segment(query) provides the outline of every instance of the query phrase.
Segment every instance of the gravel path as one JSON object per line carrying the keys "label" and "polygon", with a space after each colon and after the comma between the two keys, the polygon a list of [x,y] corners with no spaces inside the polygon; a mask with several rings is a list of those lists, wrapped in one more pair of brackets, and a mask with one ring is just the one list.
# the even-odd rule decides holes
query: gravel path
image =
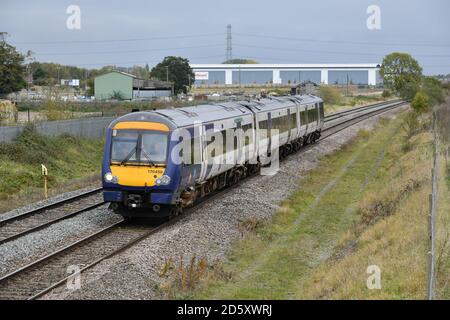
{"label": "gravel path", "polygon": [[[285,199],[301,185],[301,180],[307,172],[315,167],[320,156],[332,153],[357,134],[360,129],[370,130],[380,117],[376,116],[344,130],[310,149],[289,157],[281,163],[280,171],[274,176],[256,176],[243,183],[236,192],[232,192],[202,207],[197,211],[174,224],[152,235],[135,246],[116,256],[101,263],[90,270],[82,274],[81,282],[82,286],[79,290],[71,291],[62,286],[42,298],[47,299],[157,299],[161,297],[156,287],[165,280],[158,276],[157,270],[163,265],[165,259],[171,257],[175,260],[182,258],[188,261],[194,254],[198,257],[205,257],[209,263],[224,258],[233,241],[239,238],[238,223],[249,218],[268,219],[277,211],[279,203]],[[111,218],[106,209],[99,209],[98,216]],[[398,111],[389,111],[381,116],[395,116]]]}

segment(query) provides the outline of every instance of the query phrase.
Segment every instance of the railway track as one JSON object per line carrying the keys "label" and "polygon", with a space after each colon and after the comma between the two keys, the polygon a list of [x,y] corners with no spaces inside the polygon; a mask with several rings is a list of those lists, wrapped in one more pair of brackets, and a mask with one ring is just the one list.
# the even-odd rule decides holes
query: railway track
{"label": "railway track", "polygon": [[221,190],[205,198],[193,207],[186,209],[184,214],[158,225],[150,225],[143,223],[137,224],[130,221],[123,220],[110,225],[41,258],[31,263],[0,277],[0,299],[23,299],[34,300],[63,284],[74,275],[68,275],[67,267],[75,265],[80,267],[79,273],[86,271],[102,261],[111,257],[136,244],[156,232],[178,221],[216,198],[231,192],[241,184],[239,183],[231,187]]}
{"label": "railway track", "polygon": [[381,108],[384,106],[394,103],[397,103],[403,101],[400,99],[392,99],[394,100],[390,100],[377,103],[359,107],[355,108],[348,109],[343,111],[333,113],[325,116],[325,122],[330,122],[353,114],[362,112],[368,110],[374,109]]}
{"label": "railway track", "polygon": [[41,229],[55,223],[75,216],[84,212],[89,211],[104,204],[104,202],[101,197],[102,188],[97,188],[75,196],[54,203],[7,218],[0,221],[0,245]]}
{"label": "railway track", "polygon": [[[327,122],[329,123],[330,121],[325,122],[325,126],[322,132],[322,136],[320,140],[323,140],[330,136],[335,134],[353,125],[372,117],[389,111],[399,107],[406,104],[407,102],[400,100],[394,100],[396,101],[391,101],[369,107],[370,106],[364,107],[365,112],[344,120],[342,120],[335,124],[327,126]],[[352,114],[359,113],[358,111],[351,113]],[[341,117],[349,116],[348,112],[347,114]]]}
{"label": "railway track", "polygon": [[[250,176],[232,187],[221,190],[205,198],[193,207],[185,210],[184,214],[164,223],[157,225],[134,224],[129,221],[120,221],[108,226],[32,262],[0,277],[0,299],[36,299],[55,288],[62,285],[72,276],[67,274],[67,267],[73,265],[80,266],[80,273],[88,270],[102,261],[111,257],[134,245],[154,233],[174,223],[198,209],[215,198],[223,196],[236,188]],[[352,117],[327,126],[323,130],[323,136],[319,142],[357,123],[374,116],[392,110],[406,103],[401,101],[390,101],[383,103],[359,108],[343,113],[336,119],[356,114]],[[80,201],[83,197],[77,199],[73,197],[71,202]],[[92,209],[86,208],[77,211],[87,211]],[[6,220],[2,220],[0,224],[2,226]],[[98,189],[91,194],[102,191]],[[51,224],[55,219],[45,223]],[[37,215],[36,211],[29,216]],[[67,217],[62,215],[60,219],[64,219]],[[91,204],[95,207],[101,204]],[[72,215],[77,214],[72,211]]]}

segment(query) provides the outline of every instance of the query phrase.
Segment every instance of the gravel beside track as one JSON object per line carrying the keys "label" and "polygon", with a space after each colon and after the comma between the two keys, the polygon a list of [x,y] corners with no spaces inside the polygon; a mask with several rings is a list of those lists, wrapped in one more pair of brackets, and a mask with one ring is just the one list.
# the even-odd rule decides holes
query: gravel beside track
{"label": "gravel beside track", "polygon": [[[206,204],[191,214],[153,234],[136,245],[116,256],[104,261],[81,275],[81,290],[69,290],[62,286],[45,295],[42,299],[157,299],[162,298],[157,288],[164,280],[157,275],[166,258],[172,257],[175,261],[181,258],[187,261],[194,255],[199,258],[204,256],[210,264],[219,259],[223,259],[233,242],[241,237],[237,227],[238,223],[249,218],[270,219],[277,210],[280,203],[299,187],[305,174],[317,165],[319,157],[331,153],[355,136],[360,129],[370,130],[380,117],[394,117],[399,110],[405,110],[407,105],[363,121],[332,136],[313,147],[290,156],[281,163],[279,172],[273,176],[255,176],[243,182],[235,192],[228,193]],[[104,208],[99,208],[92,218],[109,224],[112,219],[119,219]],[[87,221],[78,220],[72,227],[65,222],[66,230],[75,227],[84,228]],[[55,232],[55,237],[60,233]]]}
{"label": "gravel beside track", "polygon": [[93,185],[88,187],[84,188],[73,191],[62,193],[44,200],[27,205],[4,213],[0,213],[0,221],[16,216],[31,210],[35,210],[60,201],[82,194],[89,191],[93,189]]}
{"label": "gravel beside track", "polygon": [[36,231],[49,225],[61,220],[72,217],[85,211],[90,210],[104,203],[103,200],[102,192],[98,191],[93,194],[84,196],[58,205],[53,208],[49,208],[44,210],[32,211],[28,214],[18,216],[13,218],[13,220],[0,221],[0,244],[2,244],[25,235],[25,234]]}
{"label": "gravel beside track", "polygon": [[108,204],[102,206],[69,219],[61,221],[39,231],[31,233],[12,241],[6,243],[0,246],[0,275],[4,275],[16,268],[24,265],[48,253],[64,246],[71,242],[81,238],[96,230],[98,230],[116,221],[122,220],[122,218],[113,214],[107,210]]}

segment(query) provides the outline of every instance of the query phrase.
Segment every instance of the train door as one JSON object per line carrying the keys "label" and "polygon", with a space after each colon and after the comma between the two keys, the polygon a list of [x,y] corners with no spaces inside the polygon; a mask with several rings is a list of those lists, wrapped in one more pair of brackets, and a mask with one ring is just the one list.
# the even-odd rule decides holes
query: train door
{"label": "train door", "polygon": [[[236,163],[241,163],[243,152],[242,148],[243,146],[241,139],[242,134],[236,134],[234,139],[235,139],[234,143],[236,155],[236,159],[237,159]],[[236,132],[239,132],[241,129],[242,131],[242,124],[241,120],[240,120],[236,122]]]}
{"label": "train door", "polygon": [[268,138],[267,154],[271,154],[272,138],[272,117],[271,112],[268,112],[267,116]]}
{"label": "train door", "polygon": [[288,127],[287,125],[288,129],[288,133],[287,142],[291,141],[291,131],[293,128],[292,129],[291,113],[290,109],[287,109],[287,115]]}
{"label": "train door", "polygon": [[289,141],[291,141],[297,138],[299,133],[299,128],[298,119],[299,121],[298,114],[298,108],[297,106],[294,108],[290,109],[289,122],[289,133],[290,131]]}
{"label": "train door", "polygon": [[199,144],[198,147],[200,148],[201,152],[200,151],[201,157],[200,161],[201,159],[200,181],[205,181],[207,175],[208,167],[206,154],[207,150],[206,146],[207,144],[205,132],[206,130],[204,126],[202,125],[197,126],[198,130],[199,138],[197,143]]}
{"label": "train door", "polygon": [[304,116],[305,114],[305,135],[309,133],[309,106],[307,105],[305,105]]}
{"label": "train door", "polygon": [[324,104],[325,103],[321,102],[319,104],[319,117],[320,121],[319,123],[319,127],[322,128],[324,123]]}

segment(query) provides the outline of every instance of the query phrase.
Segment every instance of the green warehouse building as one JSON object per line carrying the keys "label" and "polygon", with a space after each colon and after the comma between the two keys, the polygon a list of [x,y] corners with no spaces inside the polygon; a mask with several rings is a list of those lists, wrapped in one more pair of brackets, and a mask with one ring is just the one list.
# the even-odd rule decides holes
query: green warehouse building
{"label": "green warehouse building", "polygon": [[96,100],[105,100],[118,99],[119,97],[124,100],[140,100],[151,99],[157,97],[167,97],[173,94],[173,83],[154,80],[148,80],[139,78],[131,74],[119,71],[112,71],[112,72],[98,76],[94,79],[94,91]]}

